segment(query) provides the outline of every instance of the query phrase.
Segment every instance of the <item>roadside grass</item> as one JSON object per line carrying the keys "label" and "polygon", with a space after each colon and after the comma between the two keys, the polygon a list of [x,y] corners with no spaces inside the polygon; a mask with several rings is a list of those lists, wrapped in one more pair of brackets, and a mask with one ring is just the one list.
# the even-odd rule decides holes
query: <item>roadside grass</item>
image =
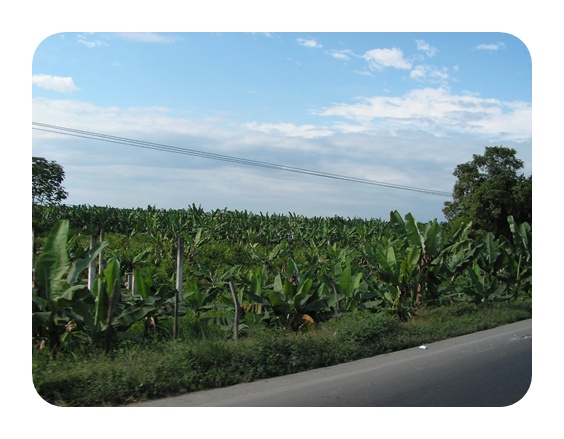
{"label": "roadside grass", "polygon": [[[405,322],[386,314],[364,313],[347,314],[320,324],[315,330],[294,332],[254,325],[237,342],[229,340],[226,332],[205,326],[188,315],[183,319],[179,339],[172,340],[157,336],[145,346],[124,342],[108,355],[98,351],[69,352],[54,359],[45,351],[34,351],[32,362],[33,381],[37,392],[48,403],[59,406],[119,406],[142,400],[171,396],[183,393],[216,388],[328,366],[395,351],[503,325],[532,317],[532,301],[528,299],[505,303],[491,303],[475,304],[461,303],[421,309],[418,315]],[[166,321],[160,334],[167,334]]]}

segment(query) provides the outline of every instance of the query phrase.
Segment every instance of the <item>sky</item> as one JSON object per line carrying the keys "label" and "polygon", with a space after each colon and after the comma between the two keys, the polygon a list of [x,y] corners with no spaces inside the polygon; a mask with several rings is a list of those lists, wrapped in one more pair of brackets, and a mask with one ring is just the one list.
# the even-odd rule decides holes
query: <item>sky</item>
{"label": "sky", "polygon": [[[65,203],[131,208],[152,206],[176,209],[196,205],[208,210],[223,209],[268,213],[389,219],[390,211],[411,212],[419,221],[444,220],[442,210],[454,187],[456,166],[484,153],[487,146],[514,147],[527,175],[532,175],[532,69],[530,52],[520,39],[508,33],[315,33],[194,32],[190,33],[55,33],[42,40],[34,52],[32,67],[32,122],[95,133],[97,140],[33,129],[32,154],[62,164],[66,175],[63,184],[69,195]],[[132,145],[129,139],[182,149],[175,153]],[[98,134],[128,138],[127,145],[100,141]],[[276,167],[250,166],[247,160],[269,164]],[[291,172],[281,166],[315,173]]]}

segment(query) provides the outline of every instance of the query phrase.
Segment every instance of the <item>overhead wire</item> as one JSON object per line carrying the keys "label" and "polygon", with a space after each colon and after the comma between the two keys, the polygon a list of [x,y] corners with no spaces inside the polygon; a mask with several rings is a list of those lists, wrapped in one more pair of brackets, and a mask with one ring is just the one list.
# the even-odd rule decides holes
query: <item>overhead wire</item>
{"label": "overhead wire", "polygon": [[37,122],[32,122],[32,129],[47,132],[64,135],[137,147],[147,149],[192,156],[250,166],[297,173],[308,175],[358,183],[378,186],[439,196],[453,196],[448,192],[402,185],[324,172],[284,165],[260,161],[238,157],[173,146],[99,133]]}

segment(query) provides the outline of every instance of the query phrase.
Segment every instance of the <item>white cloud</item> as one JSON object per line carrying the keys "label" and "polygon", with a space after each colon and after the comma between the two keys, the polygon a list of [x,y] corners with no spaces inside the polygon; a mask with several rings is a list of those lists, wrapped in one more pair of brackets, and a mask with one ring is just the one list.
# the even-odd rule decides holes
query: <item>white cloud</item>
{"label": "white cloud", "polygon": [[410,75],[411,78],[417,81],[421,81],[442,82],[447,81],[449,77],[445,69],[438,69],[437,67],[429,65],[423,65],[423,64],[415,67],[411,70]]}
{"label": "white cloud", "polygon": [[391,97],[379,96],[359,99],[359,102],[352,104],[342,103],[328,107],[316,113],[322,116],[335,116],[354,121],[368,129],[397,129],[404,128],[424,130],[439,135],[449,132],[471,133],[485,135],[496,135],[504,139],[519,140],[529,140],[531,136],[531,105],[524,103],[506,102],[469,95],[455,95],[445,88],[424,88],[412,90],[402,96]]}
{"label": "white cloud", "polygon": [[476,50],[497,51],[505,48],[505,44],[502,42],[498,42],[500,43],[481,44],[475,47]]}
{"label": "white cloud", "polygon": [[364,53],[363,58],[368,62],[369,66],[372,70],[382,70],[383,68],[390,67],[398,69],[411,69],[411,63],[406,60],[401,49],[395,48],[391,49],[373,49]]}
{"label": "white cloud", "polygon": [[373,76],[373,74],[369,71],[365,70],[359,71],[360,70],[355,70],[354,73],[355,73],[362,76]]}
{"label": "white cloud", "polygon": [[83,45],[88,48],[94,48],[103,46],[107,46],[107,43],[99,39],[92,40],[88,38],[88,36],[84,34],[81,34],[77,36],[77,42],[82,45]]}
{"label": "white cloud", "polygon": [[63,93],[70,93],[75,92],[81,90],[75,85],[72,77],[62,77],[50,75],[41,74],[37,74],[32,76],[32,84],[38,87]]}
{"label": "white cloud", "polygon": [[427,56],[432,57],[438,52],[438,49],[429,45],[428,43],[423,40],[416,40],[417,48],[419,51],[423,51],[425,52]]}
{"label": "white cloud", "polygon": [[163,133],[176,136],[186,136],[205,137],[213,130],[215,139],[233,137],[233,133],[222,127],[224,123],[220,120],[195,120],[178,116],[171,110],[165,107],[154,106],[148,107],[131,107],[121,108],[117,106],[101,107],[90,103],[73,100],[34,98],[32,102],[32,117],[34,122],[70,127],[88,131],[99,132],[126,137],[129,136],[146,139],[146,135],[157,136]]}
{"label": "white cloud", "polygon": [[330,55],[335,58],[341,60],[346,61],[350,60],[351,56],[355,56],[353,52],[348,49],[344,49],[346,50],[334,50],[330,51]]}
{"label": "white cloud", "polygon": [[411,78],[416,80],[421,81],[425,80],[427,76],[427,69],[424,65],[420,65],[411,70],[410,75]]}
{"label": "white cloud", "polygon": [[323,126],[309,125],[297,125],[290,123],[258,123],[254,121],[244,124],[244,127],[250,130],[271,134],[277,134],[292,137],[297,137],[312,138],[328,136],[334,133],[334,131]]}
{"label": "white cloud", "polygon": [[310,112],[315,116],[336,118],[330,123],[324,120],[317,124],[271,123],[247,122],[239,127],[244,129],[234,132],[227,120],[199,119],[186,118],[167,108],[161,107],[128,108],[102,107],[78,101],[35,98],[33,102],[33,121],[113,134],[141,138],[149,136],[161,136],[163,132],[170,136],[183,136],[190,138],[210,139],[217,150],[229,151],[234,142],[247,151],[269,144],[277,148],[307,149],[312,148],[301,141],[330,138],[339,135],[384,132],[393,133],[399,130],[420,130],[435,136],[443,136],[454,133],[488,136],[501,140],[528,141],[532,138],[532,109],[530,103],[518,102],[507,102],[466,94],[452,94],[446,87],[413,89],[401,96],[378,96],[359,98],[355,103],[338,103]]}
{"label": "white cloud", "polygon": [[[406,58],[402,50],[398,48],[373,49],[366,52],[362,55],[358,55],[349,49],[328,51],[329,55],[340,60],[347,61],[353,58],[360,58],[366,61],[370,70],[355,70],[354,72],[360,75],[371,76],[373,71],[381,71],[385,68],[392,68],[404,70],[410,70],[410,78],[419,82],[426,82],[444,84],[448,81],[449,77],[446,68],[440,68],[434,65],[422,64],[415,64],[416,60],[420,61],[425,58],[420,55],[416,55],[410,59]],[[437,48],[433,47],[423,40],[416,40],[417,49],[426,53],[427,57],[432,57],[438,52]]]}
{"label": "white cloud", "polygon": [[314,39],[298,38],[297,41],[299,45],[310,48],[320,48],[323,46]]}
{"label": "white cloud", "polygon": [[510,138],[517,141],[531,139],[531,130],[532,110],[530,105],[522,102],[506,103],[502,106],[492,109],[487,118],[481,118],[474,121],[470,121],[469,124],[473,131],[488,134],[495,136],[501,135],[506,138]]}

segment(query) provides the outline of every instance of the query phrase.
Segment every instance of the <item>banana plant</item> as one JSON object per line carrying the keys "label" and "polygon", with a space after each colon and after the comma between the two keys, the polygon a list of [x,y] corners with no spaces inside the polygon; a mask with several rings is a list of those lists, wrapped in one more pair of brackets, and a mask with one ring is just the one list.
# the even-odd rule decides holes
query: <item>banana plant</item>
{"label": "banana plant", "polygon": [[513,298],[517,298],[520,293],[529,293],[532,285],[532,256],[531,241],[532,235],[530,225],[525,222],[521,224],[517,224],[512,216],[508,216],[508,220],[511,233],[511,239],[500,238],[502,243],[498,246],[503,258],[503,266],[497,273],[497,278],[507,286],[507,293]]}
{"label": "banana plant", "polygon": [[452,282],[471,264],[477,248],[469,238],[469,234],[472,224],[470,221],[463,219],[457,219],[450,223],[450,230],[445,236],[441,253],[434,263],[439,264],[446,268],[444,276]]}
{"label": "banana plant", "polygon": [[269,294],[270,303],[274,311],[284,326],[288,329],[297,329],[305,325],[305,326],[312,330],[315,326],[313,313],[325,309],[327,305],[317,298],[313,277],[301,274],[295,269],[290,277],[281,274],[277,274],[274,280],[273,287]]}
{"label": "banana plant", "polygon": [[281,324],[287,329],[295,330],[304,327],[314,330],[316,314],[330,310],[328,290],[319,281],[316,276],[317,269],[315,265],[304,271],[299,269],[294,261],[290,258],[283,265],[285,269],[275,274],[272,284],[268,280],[268,269],[266,265],[249,273],[249,283],[243,295],[243,309],[248,312],[261,313],[263,321],[268,323],[275,321]]}
{"label": "banana plant", "polygon": [[196,317],[199,318],[202,312],[207,311],[213,308],[212,304],[215,300],[219,292],[217,289],[209,294],[202,290],[194,278],[185,285],[185,292],[182,298],[188,308],[192,309]]}
{"label": "banana plant", "polygon": [[441,229],[436,219],[424,225],[421,231],[417,222],[411,213],[406,214],[404,221],[397,211],[391,212],[391,223],[394,228],[400,235],[403,246],[407,246],[406,251],[412,255],[417,255],[417,260],[416,265],[418,272],[418,277],[417,290],[415,304],[418,307],[426,297],[431,264],[434,259],[438,257],[442,240]]}
{"label": "banana plant", "polygon": [[199,228],[194,236],[189,235],[191,234],[185,233],[183,234],[188,251],[188,263],[193,264],[195,263],[195,253],[198,248],[202,246],[202,245],[207,239],[202,236],[203,230],[202,228]]}
{"label": "banana plant", "polygon": [[85,258],[77,259],[71,264],[67,251],[67,246],[69,227],[69,220],[59,220],[53,227],[48,237],[42,252],[36,262],[32,292],[33,309],[32,314],[32,330],[34,334],[39,334],[49,346],[52,353],[58,351],[61,346],[63,334],[73,327],[72,322],[79,318],[73,310],[80,307],[83,302],[87,302],[91,295],[85,284],[78,277],[108,244],[104,241],[98,244],[88,251]]}
{"label": "banana plant", "polygon": [[415,300],[414,304],[417,309],[425,300],[436,299],[446,290],[441,289],[441,284],[454,274],[460,274],[462,267],[467,267],[470,260],[470,241],[468,236],[471,225],[469,221],[461,220],[454,222],[449,233],[445,233],[436,219],[420,226],[411,213],[406,214],[404,221],[396,210],[390,215],[390,222],[398,238],[397,243],[403,252],[410,253],[414,258],[417,254],[416,270],[417,280]]}
{"label": "banana plant", "polygon": [[253,314],[261,316],[261,321],[268,322],[272,316],[272,308],[268,299],[266,291],[268,287],[268,271],[266,266],[262,265],[254,269],[249,270],[247,277],[247,285],[241,293],[239,299],[243,313],[249,312]]}
{"label": "banana plant", "polygon": [[334,308],[336,315],[342,312],[354,312],[360,310],[372,309],[378,306],[382,303],[382,299],[378,298],[378,294],[374,290],[370,290],[369,285],[362,271],[352,272],[351,256],[347,256],[335,263],[332,272],[324,275],[323,277],[329,285],[333,294],[329,296],[332,300],[328,300],[329,305]]}
{"label": "banana plant", "polygon": [[470,283],[462,286],[461,290],[463,299],[477,303],[489,301],[506,300],[511,297],[507,290],[507,283],[503,281],[503,274],[507,267],[507,254],[502,247],[506,244],[503,240],[496,239],[493,233],[489,232],[483,236],[481,243],[477,244],[477,250],[471,264],[466,270]]}
{"label": "banana plant", "polygon": [[478,261],[474,261],[472,265],[466,270],[472,283],[465,289],[466,296],[470,298],[473,302],[477,303],[500,300],[506,300],[512,296],[507,295],[507,285],[503,283],[498,282],[496,278],[483,270]]}
{"label": "banana plant", "polygon": [[[175,289],[166,284],[162,284],[156,287],[155,286],[150,276],[146,275],[140,270],[136,270],[134,274],[137,294],[137,296],[129,295],[121,296],[127,298],[128,305],[117,317],[115,321],[122,325],[121,329],[122,333],[125,337],[131,336],[125,331],[133,324],[138,321],[145,320],[145,335],[148,334],[149,327],[157,328],[157,319],[162,316],[169,317],[173,317],[173,301],[176,293]],[[183,315],[184,311],[180,308],[179,315]],[[185,293],[181,293],[180,300],[184,298]]]}
{"label": "banana plant", "polygon": [[67,250],[69,226],[69,220],[61,220],[55,224],[36,263],[32,296],[33,305],[32,318],[32,329],[34,336],[43,340],[49,347],[52,353],[56,353],[63,345],[77,342],[101,345],[108,351],[115,336],[135,337],[126,332],[136,322],[152,316],[166,314],[167,303],[171,303],[174,293],[174,289],[163,286],[154,290],[151,280],[136,271],[135,278],[138,294],[122,294],[120,262],[116,259],[110,259],[102,273],[96,278],[91,292],[79,277],[98,256],[107,245],[105,241],[86,251],[86,257],[78,259],[71,263]]}
{"label": "banana plant", "polygon": [[116,259],[109,260],[103,273],[97,276],[92,291],[93,302],[83,302],[76,309],[77,314],[81,316],[82,324],[81,328],[87,335],[91,343],[104,346],[105,351],[109,351],[116,336],[142,341],[141,339],[127,332],[130,327],[137,322],[145,320],[146,326],[150,319],[155,319],[161,315],[171,315],[172,303],[175,293],[174,289],[164,285],[154,291],[151,279],[145,276],[139,271],[135,271],[135,279],[137,294],[121,293],[121,277],[120,262]]}
{"label": "banana plant", "polygon": [[389,245],[388,249],[376,250],[376,256],[379,268],[376,275],[385,287],[380,293],[385,303],[388,304],[388,310],[397,314],[401,318],[405,318],[412,308],[419,281],[419,277],[417,273],[417,267],[420,256],[420,250],[415,247],[410,247],[407,252],[402,252],[400,256],[397,256],[393,245]]}
{"label": "banana plant", "polygon": [[107,264],[102,275],[97,276],[94,283],[92,292],[94,297],[94,306],[92,312],[83,306],[80,313],[85,324],[84,327],[91,341],[96,344],[103,340],[106,352],[109,350],[113,335],[112,329],[117,306],[119,306],[120,295],[120,269],[119,262],[115,259],[111,259]]}

